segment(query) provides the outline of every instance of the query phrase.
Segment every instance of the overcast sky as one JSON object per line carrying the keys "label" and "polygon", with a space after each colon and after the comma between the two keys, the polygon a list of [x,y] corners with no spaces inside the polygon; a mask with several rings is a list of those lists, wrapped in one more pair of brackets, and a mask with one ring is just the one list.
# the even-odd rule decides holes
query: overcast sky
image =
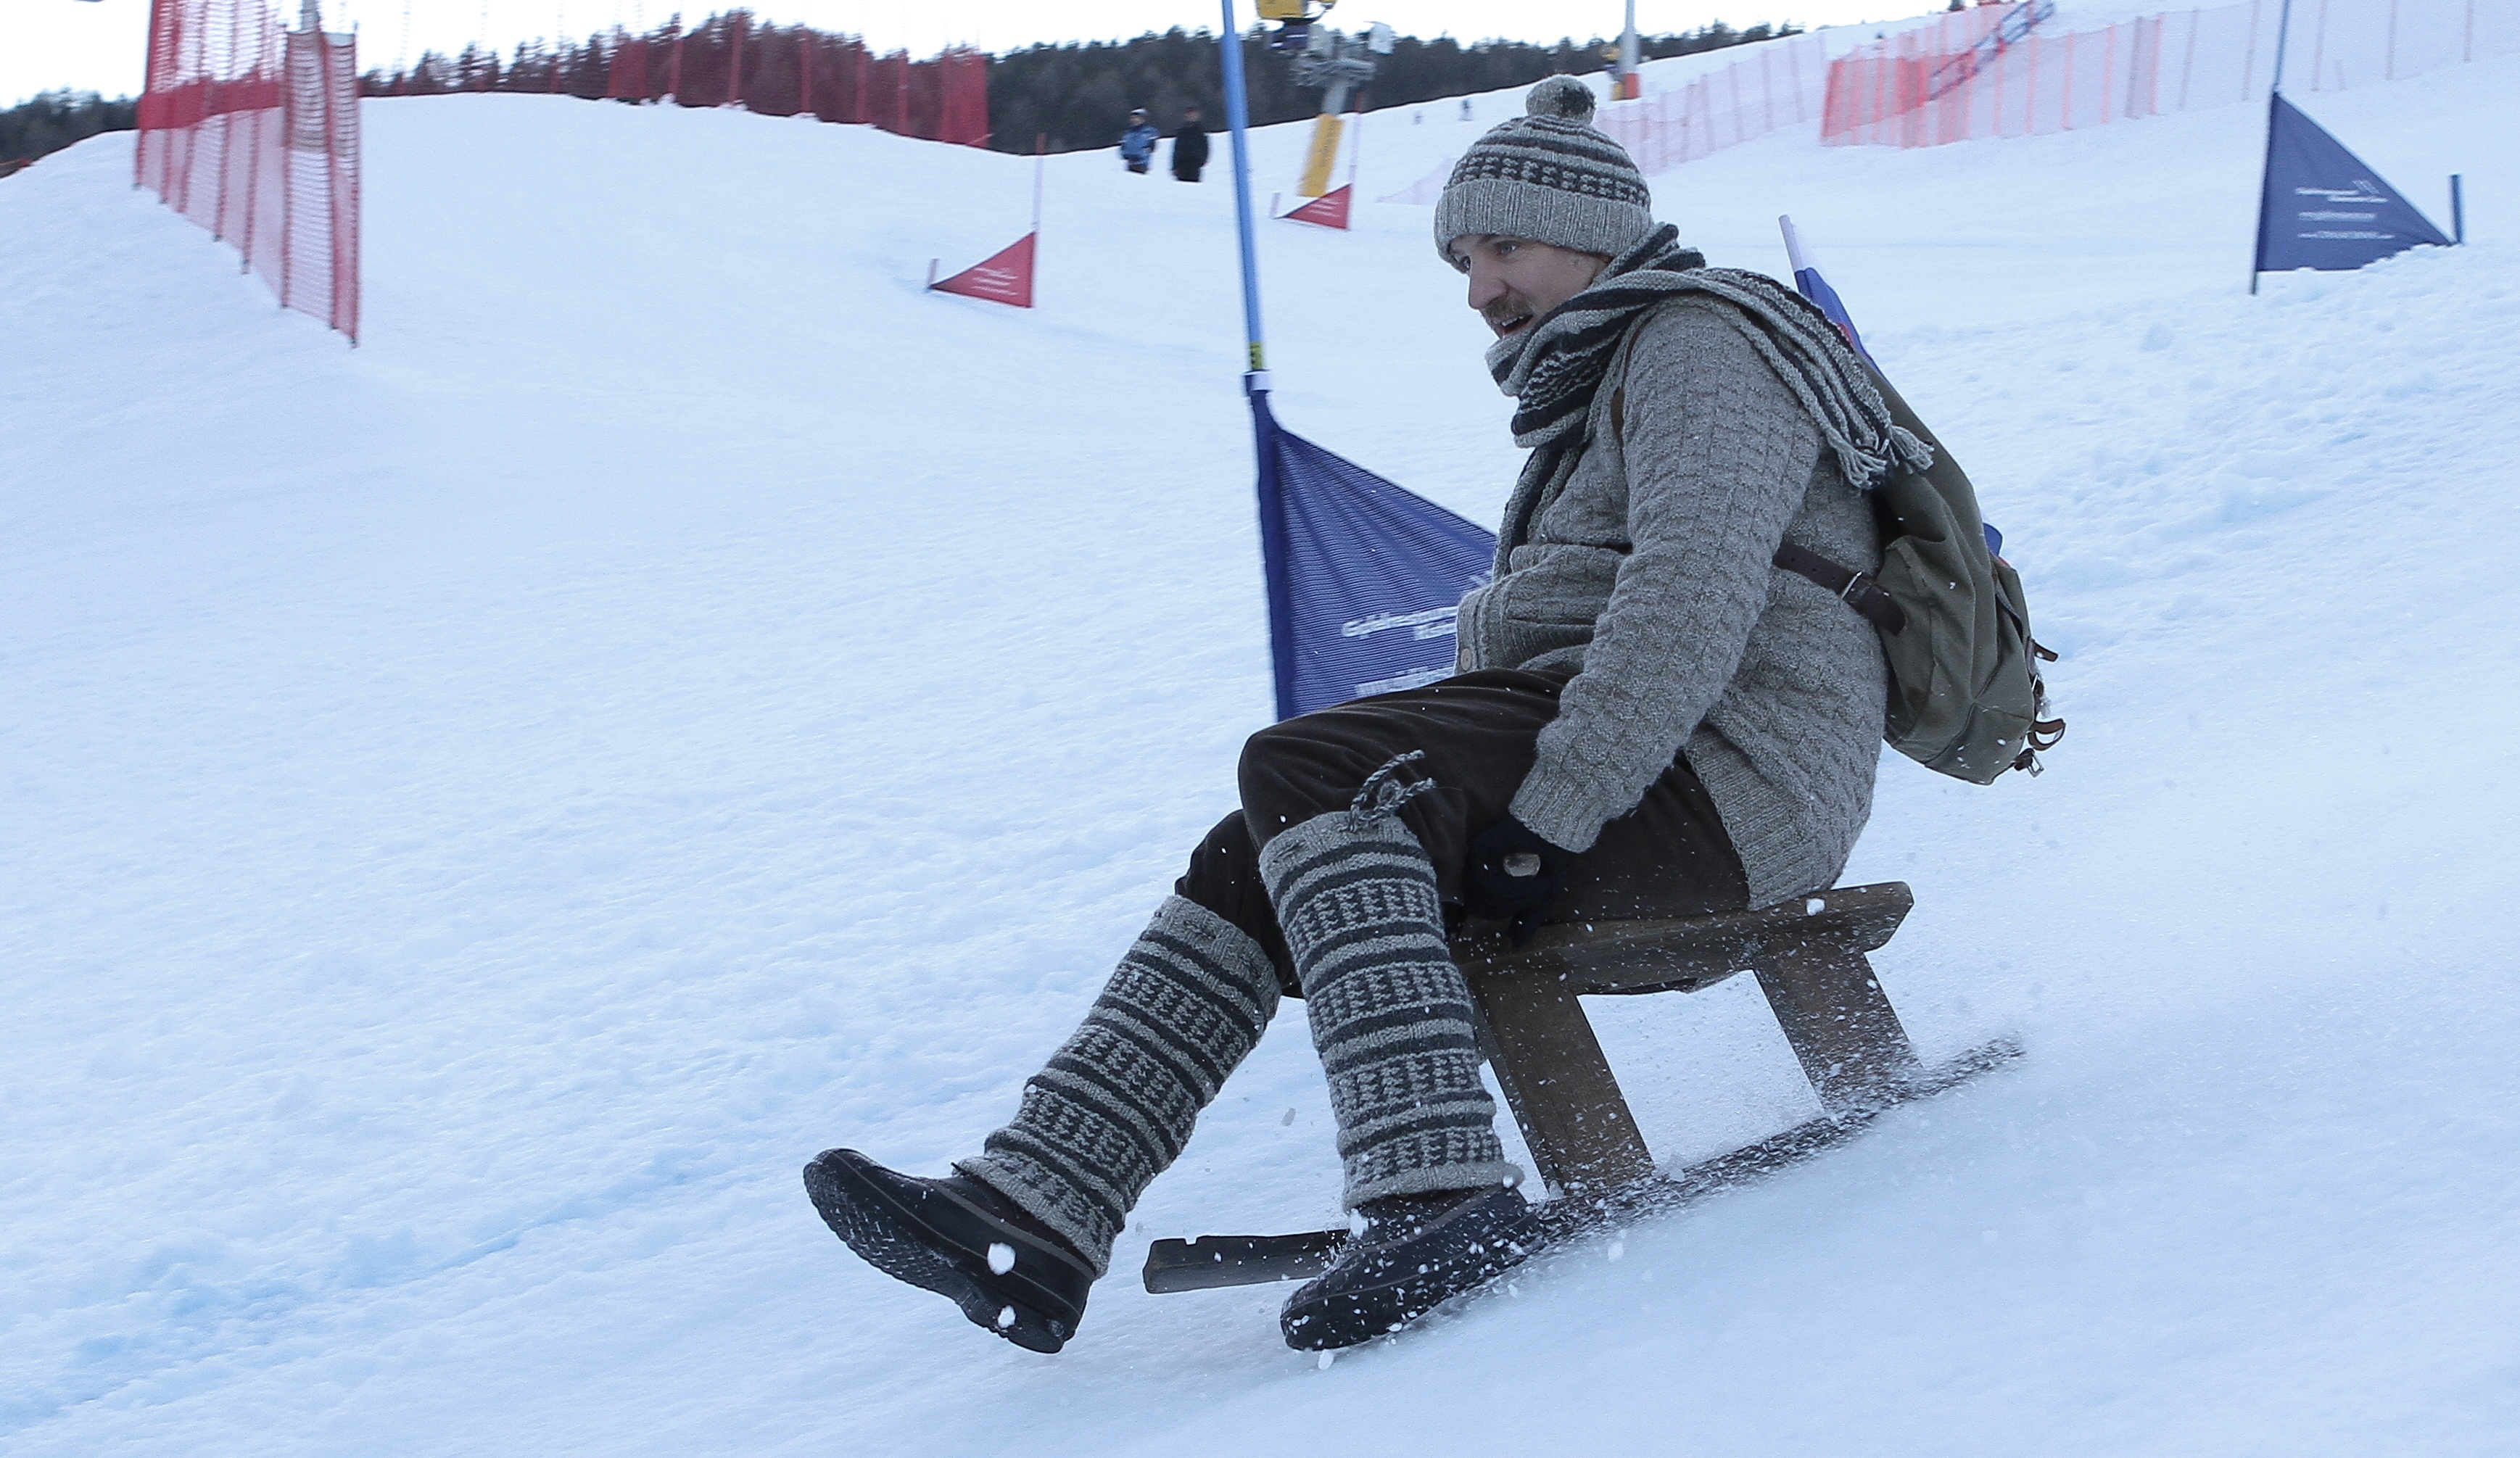
{"label": "overcast sky", "polygon": [[[766,0],[755,12],[766,19],[862,34],[878,47],[925,54],[957,41],[998,52],[1035,42],[1119,38],[1175,25],[1215,27],[1221,15],[1217,5],[1148,0],[1089,0],[1065,4],[1023,4],[1011,0]],[[390,64],[400,55],[430,47],[452,50],[485,35],[506,50],[524,37],[583,33],[620,23],[637,30],[661,22],[678,7],[668,0],[323,0],[327,27],[358,25],[362,67]],[[55,86],[97,90],[112,95],[136,91],[141,83],[149,0],[0,0],[0,106]],[[1379,19],[1406,34],[1553,40],[1564,34],[1615,33],[1622,22],[1622,0],[1514,4],[1500,0],[1343,0],[1331,21],[1351,29]],[[1692,29],[1718,18],[1737,26],[1785,19],[1807,26],[1894,18],[1929,8],[1916,0],[1638,0],[1639,27],[1648,32]],[[724,6],[703,0],[688,9],[694,17]],[[1238,0],[1238,16],[1249,24],[1250,0]],[[276,0],[292,20],[300,0]]]}

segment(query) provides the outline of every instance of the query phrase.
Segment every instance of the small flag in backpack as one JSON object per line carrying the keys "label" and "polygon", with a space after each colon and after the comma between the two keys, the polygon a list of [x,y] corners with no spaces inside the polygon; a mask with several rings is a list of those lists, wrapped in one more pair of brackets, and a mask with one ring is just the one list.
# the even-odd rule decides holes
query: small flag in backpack
{"label": "small flag in backpack", "polygon": [[1780,216],[1778,220],[1783,234],[1797,289],[1834,325],[1847,341],[1868,364],[1874,363],[1865,346],[1842,300],[1822,275],[1817,265],[1809,256],[1789,216]]}

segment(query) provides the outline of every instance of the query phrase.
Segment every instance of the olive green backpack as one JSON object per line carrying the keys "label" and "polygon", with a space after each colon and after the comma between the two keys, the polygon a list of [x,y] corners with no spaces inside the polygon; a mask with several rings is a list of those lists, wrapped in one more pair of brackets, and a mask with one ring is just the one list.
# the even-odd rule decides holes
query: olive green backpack
{"label": "olive green backpack", "polygon": [[1967,476],[1893,387],[1875,372],[1869,373],[1897,422],[1933,448],[1934,463],[1924,473],[1892,473],[1871,491],[1883,544],[1883,562],[1877,574],[1855,573],[1790,542],[1777,552],[1775,562],[1839,596],[1879,631],[1892,678],[1884,738],[1899,751],[1938,772],[1984,785],[2008,770],[2041,771],[2038,755],[2057,743],[2066,726],[2051,714],[2038,664],[2057,657],[2032,638],[2022,585],[2014,569],[1996,554]]}

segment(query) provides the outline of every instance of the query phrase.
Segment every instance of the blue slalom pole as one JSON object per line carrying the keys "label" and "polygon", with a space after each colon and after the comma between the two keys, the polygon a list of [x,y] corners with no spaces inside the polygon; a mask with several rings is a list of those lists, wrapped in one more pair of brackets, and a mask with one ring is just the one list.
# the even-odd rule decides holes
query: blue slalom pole
{"label": "blue slalom pole", "polygon": [[1270,377],[1265,363],[1247,148],[1248,108],[1240,35],[1236,23],[1233,0],[1222,0],[1223,24],[1220,44],[1232,151],[1247,348],[1244,387],[1252,415],[1257,469],[1256,490],[1277,715],[1282,720],[1296,714],[1293,606],[1274,417],[1269,406]]}
{"label": "blue slalom pole", "polygon": [[1246,389],[1267,389],[1246,137],[1248,116],[1245,75],[1233,0],[1221,0],[1223,21],[1220,38],[1224,85],[1231,140],[1247,345]]}
{"label": "blue slalom pole", "polygon": [[2265,259],[2269,220],[2265,198],[2265,177],[2271,173],[2275,142],[2275,105],[2279,96],[2286,56],[2291,0],[2283,0],[2280,12],[2269,109],[2266,154],[2262,166],[2261,206],[2248,293],[2255,295],[2259,290],[2260,271],[2258,265]]}
{"label": "blue slalom pole", "polygon": [[[2291,0],[2283,0],[2280,12],[2272,90],[2279,94],[2285,66]],[[2317,90],[2317,78],[2314,77],[2313,89]]]}

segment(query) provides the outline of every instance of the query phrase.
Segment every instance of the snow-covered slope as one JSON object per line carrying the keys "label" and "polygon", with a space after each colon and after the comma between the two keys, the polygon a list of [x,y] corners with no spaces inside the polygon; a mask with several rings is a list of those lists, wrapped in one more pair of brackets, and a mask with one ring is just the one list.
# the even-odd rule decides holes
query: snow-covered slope
{"label": "snow-covered slope", "polygon": [[[273,303],[221,247],[128,185],[128,138],[89,142],[0,187],[0,989],[1,1449],[25,1453],[2492,1453],[2520,1430],[2516,930],[2501,880],[2515,806],[2520,508],[2511,478],[2520,66],[2500,62],[2322,101],[2314,111],[2404,186],[2465,171],[2475,244],[2242,293],[2259,118],[2245,106],[2069,136],[1892,154],[1781,134],[1657,179],[1660,204],[1720,262],[1781,269],[1772,216],[1794,212],[1906,392],[1969,464],[2028,579],[2073,729],[2046,777],[1974,790],[1894,760],[1849,879],[1908,879],[1920,907],[1879,966],[1927,1054],[2009,1031],[2032,1056],[1778,1182],[1590,1248],[1325,1371],[1278,1345],[1274,1289],[1148,1298],[1128,1277],[1152,1235],[1316,1227],[1336,1217],[1327,1104],[1298,1018],[1276,1029],[1150,1197],[1068,1353],[1034,1358],[855,1262],[812,1215],[794,1171],[828,1144],[935,1171],[1001,1119],[1229,795],[1236,749],[1268,709],[1227,191],[1053,158],[1036,312],[921,294],[927,259],[969,262],[1022,231],[1031,163],[812,123],[495,96],[370,104],[368,339],[357,351]],[[1365,206],[1353,235],[1270,225],[1264,279],[1284,419],[1474,518],[1494,517],[1515,464],[1471,318],[1413,209]],[[1800,1118],[1810,1098],[1751,987],[1609,1003],[1596,1017],[1659,1155],[1698,1158]],[[1365,157],[1399,186],[1459,143],[1440,116],[1376,123]],[[1292,130],[1262,136],[1263,195],[1293,171]]]}

